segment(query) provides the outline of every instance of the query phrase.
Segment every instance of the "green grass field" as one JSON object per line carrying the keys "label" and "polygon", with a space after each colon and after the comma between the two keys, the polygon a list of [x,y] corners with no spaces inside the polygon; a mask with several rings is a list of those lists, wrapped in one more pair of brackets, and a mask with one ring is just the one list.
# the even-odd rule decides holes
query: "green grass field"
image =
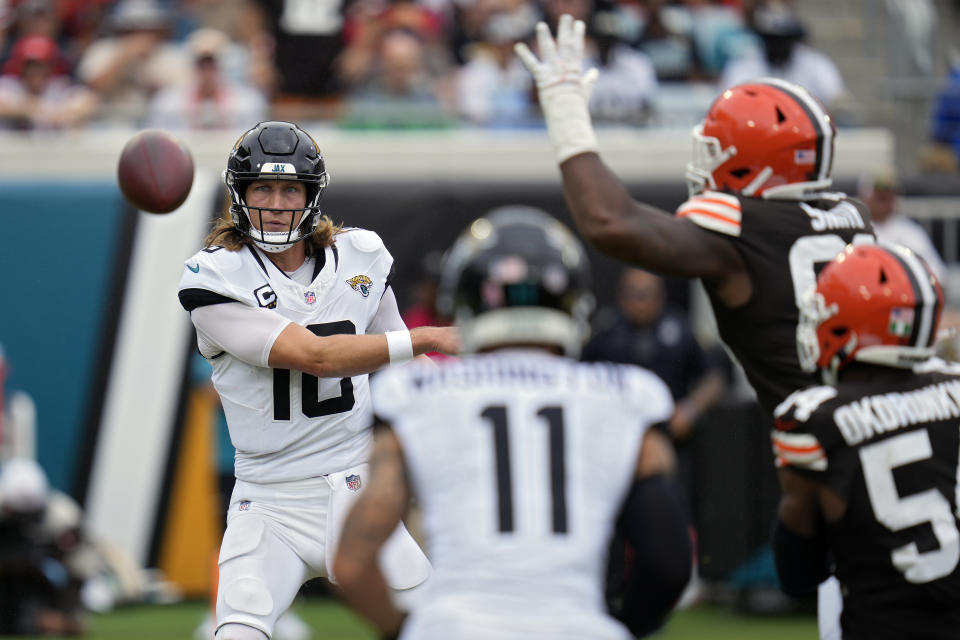
{"label": "green grass field", "polygon": [[[655,636],[659,640],[766,640],[773,638],[780,640],[815,640],[817,636],[816,619],[808,615],[763,617],[738,615],[726,608],[712,605],[704,605],[676,614],[672,617],[665,630]],[[125,607],[108,614],[94,616],[91,620],[90,632],[84,637],[89,640],[189,640],[206,612],[206,605],[202,603],[182,603],[173,605],[156,605]],[[315,631],[314,640],[375,640],[376,636],[353,614],[335,601],[324,599],[309,599],[298,605],[297,610],[303,618]]]}

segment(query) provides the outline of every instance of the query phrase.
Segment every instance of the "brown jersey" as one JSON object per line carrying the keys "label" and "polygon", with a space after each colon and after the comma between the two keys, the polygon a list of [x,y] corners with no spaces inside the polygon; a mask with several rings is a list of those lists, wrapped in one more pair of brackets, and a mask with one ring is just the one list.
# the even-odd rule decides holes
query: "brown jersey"
{"label": "brown jersey", "polygon": [[709,191],[691,198],[677,209],[677,214],[708,230],[728,237],[735,245],[746,265],[754,290],[749,301],[740,307],[730,309],[711,294],[711,301],[720,337],[742,366],[748,380],[757,393],[759,403],[770,413],[792,391],[815,384],[816,380],[800,368],[796,339],[799,298],[815,283],[817,272],[848,244],[874,241],[869,212],[863,204],[842,194],[820,194],[820,199],[804,201],[765,200]]}
{"label": "brown jersey", "polygon": [[845,383],[836,388],[821,386],[795,392],[777,408],[772,440],[777,462],[832,488],[847,504],[842,519],[827,526],[827,537],[835,562],[835,573],[842,586],[844,601],[841,623],[844,638],[911,638],[938,639],[956,638],[960,632],[960,521],[958,515],[958,454],[960,450],[960,368],[934,360],[921,372],[879,368],[869,382]]}

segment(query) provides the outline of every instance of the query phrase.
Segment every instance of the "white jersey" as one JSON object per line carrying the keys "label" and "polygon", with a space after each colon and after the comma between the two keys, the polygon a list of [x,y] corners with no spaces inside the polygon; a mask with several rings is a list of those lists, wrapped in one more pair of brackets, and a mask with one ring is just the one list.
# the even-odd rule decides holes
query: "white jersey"
{"label": "white jersey", "polygon": [[436,571],[423,606],[434,607],[443,600],[469,615],[506,612],[517,619],[579,618],[591,625],[613,625],[606,613],[603,595],[605,560],[614,522],[635,471],[642,436],[650,425],[667,420],[673,409],[667,386],[651,372],[633,366],[579,363],[538,351],[512,350],[473,357],[428,368],[419,363],[383,371],[373,381],[374,407],[378,417],[391,424],[400,442],[414,490],[423,509],[430,557]]}
{"label": "white jersey", "polygon": [[[370,450],[372,415],[367,374],[340,379],[316,377],[303,372],[266,367],[267,348],[259,367],[198,337],[201,352],[213,365],[212,381],[220,397],[236,454],[235,477],[250,482],[280,482],[320,476],[365,462]],[[334,244],[317,257],[312,280],[307,286],[290,278],[250,245],[234,252],[217,247],[204,248],[186,261],[180,288],[180,301],[187,310],[231,301],[267,309],[320,335],[364,334],[376,314],[387,287],[393,260],[377,233],[353,228],[338,235]]]}

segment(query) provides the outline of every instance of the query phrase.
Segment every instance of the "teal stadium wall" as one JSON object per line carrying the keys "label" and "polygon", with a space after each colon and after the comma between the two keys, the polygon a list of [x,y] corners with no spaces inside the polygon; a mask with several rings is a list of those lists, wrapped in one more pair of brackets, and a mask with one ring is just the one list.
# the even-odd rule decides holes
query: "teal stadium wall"
{"label": "teal stadium wall", "polygon": [[52,189],[49,183],[0,182],[0,201],[3,211],[1,268],[5,275],[0,338],[8,363],[7,389],[26,391],[37,404],[37,454],[53,486],[68,493],[76,494],[85,441],[92,412],[98,412],[98,396],[103,384],[104,351],[110,341],[109,332],[116,320],[115,284],[127,267],[133,220],[112,182],[62,182]]}

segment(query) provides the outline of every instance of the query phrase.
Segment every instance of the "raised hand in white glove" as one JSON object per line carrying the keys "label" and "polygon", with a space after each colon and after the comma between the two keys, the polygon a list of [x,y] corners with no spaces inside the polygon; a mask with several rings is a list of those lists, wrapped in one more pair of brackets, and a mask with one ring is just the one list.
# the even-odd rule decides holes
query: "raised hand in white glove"
{"label": "raised hand in white glove", "polygon": [[515,51],[535,80],[549,135],[560,163],[574,155],[598,150],[587,106],[590,93],[599,73],[595,68],[583,73],[584,41],[585,25],[568,14],[560,16],[556,42],[552,37],[546,24],[541,22],[536,26],[537,40],[542,60],[538,60],[525,43],[516,43]]}

